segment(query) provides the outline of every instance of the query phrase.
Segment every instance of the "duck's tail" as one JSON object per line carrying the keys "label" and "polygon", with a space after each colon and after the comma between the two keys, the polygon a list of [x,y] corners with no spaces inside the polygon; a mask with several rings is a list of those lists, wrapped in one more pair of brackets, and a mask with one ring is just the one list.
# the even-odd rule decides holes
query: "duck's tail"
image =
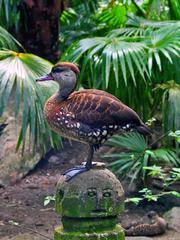
{"label": "duck's tail", "polygon": [[143,123],[140,124],[142,125],[136,126],[137,133],[138,132],[139,133],[148,136],[146,135],[151,135],[152,134],[152,130]]}

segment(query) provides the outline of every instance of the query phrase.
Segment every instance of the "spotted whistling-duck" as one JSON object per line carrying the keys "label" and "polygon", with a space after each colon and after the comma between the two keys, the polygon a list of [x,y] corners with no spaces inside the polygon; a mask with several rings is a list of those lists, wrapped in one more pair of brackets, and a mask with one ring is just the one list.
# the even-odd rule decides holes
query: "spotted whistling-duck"
{"label": "spotted whistling-duck", "polygon": [[105,142],[111,135],[124,131],[133,131],[135,130],[141,134],[149,134],[150,130],[146,126],[141,120],[135,111],[124,104],[118,99],[112,95],[104,91],[100,90],[90,89],[75,91],[79,69],[75,64],[68,62],[61,62],[54,66],[49,74],[38,79],[35,81],[45,81],[54,80],[59,84],[59,88],[58,92],[49,98],[45,104],[44,113],[46,119],[50,127],[56,132],[65,137],[88,144],[89,146],[89,152],[84,170],[89,170],[92,166],[92,161],[94,150],[99,148],[101,144]]}

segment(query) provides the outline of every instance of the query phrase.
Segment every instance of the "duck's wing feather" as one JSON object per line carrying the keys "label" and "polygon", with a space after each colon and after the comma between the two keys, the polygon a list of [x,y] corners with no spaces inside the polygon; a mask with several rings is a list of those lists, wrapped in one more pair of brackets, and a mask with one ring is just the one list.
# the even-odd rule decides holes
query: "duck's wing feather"
{"label": "duck's wing feather", "polygon": [[100,90],[82,90],[84,91],[74,92],[66,101],[67,111],[72,112],[76,115],[76,120],[89,125],[93,125],[97,127],[105,125],[116,125],[123,126],[129,124],[141,125],[141,121],[137,114],[131,109],[120,101],[115,97],[110,94]]}

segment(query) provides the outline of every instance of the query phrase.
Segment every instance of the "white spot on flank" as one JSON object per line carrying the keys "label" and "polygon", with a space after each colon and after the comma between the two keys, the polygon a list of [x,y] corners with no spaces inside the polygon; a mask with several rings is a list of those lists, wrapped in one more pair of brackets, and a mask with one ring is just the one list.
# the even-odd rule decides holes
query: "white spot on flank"
{"label": "white spot on flank", "polygon": [[67,120],[65,120],[66,125],[69,121]]}
{"label": "white spot on flank", "polygon": [[105,136],[107,135],[107,130],[103,130],[102,135]]}
{"label": "white spot on flank", "polygon": [[113,128],[113,125],[109,125],[109,128]]}
{"label": "white spot on flank", "polygon": [[88,132],[88,136],[91,136],[92,135],[91,131],[89,134]]}
{"label": "white spot on flank", "polygon": [[119,127],[116,125],[115,124],[114,129],[117,129]]}
{"label": "white spot on flank", "polygon": [[80,123],[78,122],[76,125],[77,129],[78,128],[80,127]]}
{"label": "white spot on flank", "polygon": [[100,132],[98,130],[97,132],[93,132],[94,137],[95,136],[99,136]]}

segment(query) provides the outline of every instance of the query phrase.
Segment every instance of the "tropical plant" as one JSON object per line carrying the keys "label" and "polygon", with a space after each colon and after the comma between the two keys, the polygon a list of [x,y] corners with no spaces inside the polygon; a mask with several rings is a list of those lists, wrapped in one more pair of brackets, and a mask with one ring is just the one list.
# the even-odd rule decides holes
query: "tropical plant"
{"label": "tropical plant", "polygon": [[175,131],[176,129],[180,129],[180,109],[179,105],[180,101],[180,85],[173,81],[168,81],[168,82],[158,85],[156,89],[159,89],[163,91],[162,99],[163,113],[164,125],[163,127],[165,132],[170,131],[168,130]]}
{"label": "tropical plant", "polygon": [[0,22],[2,26],[8,30],[15,30],[16,34],[18,32],[19,28],[19,5],[21,0],[13,0],[9,1],[5,0],[1,0],[0,3]]}
{"label": "tropical plant", "polygon": [[35,55],[22,52],[18,51],[20,44],[8,33],[2,28],[0,28],[0,34],[5,34],[1,41],[0,60],[0,117],[8,107],[9,101],[13,102],[12,109],[16,117],[21,113],[20,109],[23,109],[22,113],[22,120],[21,129],[18,140],[17,145],[17,150],[21,144],[25,142],[27,132],[30,131],[31,142],[34,149],[38,149],[42,154],[46,152],[47,148],[54,145],[56,141],[57,144],[56,137],[52,138],[52,133],[47,127],[43,115],[43,106],[46,99],[52,94],[53,94],[56,88],[56,83],[46,83],[41,86],[35,83],[35,79],[40,76],[44,74],[49,72],[52,66],[51,63]]}
{"label": "tropical plant", "polygon": [[[80,61],[82,66],[81,75],[81,80],[84,79],[81,83],[85,86],[91,88],[99,88],[111,92],[135,109],[146,119],[156,101],[156,98],[154,98],[152,90],[158,82],[161,83],[167,81],[171,72],[175,80],[174,66],[171,62],[179,61],[180,22],[166,23],[163,28],[162,25],[152,21],[140,20],[134,18],[132,23],[132,15],[127,22],[130,27],[111,31],[107,36],[103,37],[86,38],[72,44],[62,57],[62,59],[76,62]],[[172,68],[166,75],[167,64]]]}
{"label": "tropical plant", "polygon": [[179,181],[180,181],[180,168],[172,168],[172,169],[169,173],[165,172],[161,166],[154,165],[150,167],[146,167],[146,170],[150,171],[148,173],[148,175],[151,177],[158,177],[158,179],[160,179],[162,183],[162,189],[157,193],[153,193],[153,190],[152,190],[148,188],[143,188],[143,189],[138,191],[139,195],[140,196],[129,198],[127,198],[125,202],[131,202],[137,205],[142,201],[145,200],[149,201],[147,202],[153,201],[157,201],[164,196],[170,195],[175,197],[180,198],[180,193],[179,193],[175,190],[171,189],[173,188],[173,184]]}
{"label": "tropical plant", "polygon": [[115,135],[109,140],[107,144],[112,147],[121,148],[121,152],[118,152],[104,155],[105,158],[111,159],[112,162],[108,166],[115,172],[116,172],[121,179],[126,178],[131,179],[131,184],[134,180],[140,182],[142,181],[146,186],[147,182],[147,167],[151,166],[158,163],[160,165],[164,164],[176,167],[180,164],[180,160],[173,149],[164,148],[152,149],[151,148],[154,144],[154,143],[148,146],[146,141],[144,137],[137,133],[130,133],[122,135]]}

